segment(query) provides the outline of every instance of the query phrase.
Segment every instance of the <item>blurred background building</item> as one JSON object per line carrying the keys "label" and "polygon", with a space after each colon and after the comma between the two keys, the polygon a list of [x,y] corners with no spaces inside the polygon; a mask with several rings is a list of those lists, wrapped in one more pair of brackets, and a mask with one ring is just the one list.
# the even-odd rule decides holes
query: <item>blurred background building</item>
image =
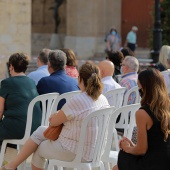
{"label": "blurred background building", "polygon": [[78,59],[84,59],[96,57],[104,54],[105,43],[104,40],[105,34],[108,33],[111,27],[115,26],[122,39],[122,43],[123,45],[127,34],[133,25],[137,26],[139,30],[137,34],[137,41],[138,47],[145,48],[150,48],[150,41],[149,37],[153,26],[153,19],[151,13],[154,7],[154,0],[92,0],[88,1],[82,0],[0,0],[0,49],[1,63],[0,61],[1,71],[4,67],[4,62],[9,55],[15,52],[23,52],[27,53],[31,56],[35,56],[38,54],[39,50],[45,47],[53,49],[60,48],[71,48],[77,55]]}

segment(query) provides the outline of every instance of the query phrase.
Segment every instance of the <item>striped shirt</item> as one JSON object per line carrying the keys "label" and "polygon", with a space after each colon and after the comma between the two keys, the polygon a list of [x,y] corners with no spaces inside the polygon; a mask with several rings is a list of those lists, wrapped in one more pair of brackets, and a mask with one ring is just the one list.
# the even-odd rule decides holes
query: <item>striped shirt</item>
{"label": "striped shirt", "polygon": [[[60,135],[58,139],[62,145],[64,149],[68,150],[76,154],[78,144],[79,140],[81,127],[83,119],[89,114],[97,110],[109,107],[109,105],[107,100],[104,95],[100,95],[98,99],[95,101],[90,97],[88,96],[86,92],[84,92],[79,95],[75,96],[64,105],[61,110],[64,112],[68,120],[69,121],[65,122],[62,130]],[[83,152],[83,158],[87,161],[92,161],[95,145],[96,143],[98,126],[96,121],[97,120],[93,118],[87,125],[86,134],[85,144]]]}
{"label": "striped shirt", "polygon": [[[132,88],[136,86],[137,86],[137,84],[138,74],[135,72],[132,72],[128,73],[122,76],[122,78],[120,82],[120,84],[122,87],[126,87],[126,89],[125,93]],[[135,100],[136,95],[134,94],[136,93],[133,93],[129,96],[128,101],[128,105],[131,104],[133,104]]]}

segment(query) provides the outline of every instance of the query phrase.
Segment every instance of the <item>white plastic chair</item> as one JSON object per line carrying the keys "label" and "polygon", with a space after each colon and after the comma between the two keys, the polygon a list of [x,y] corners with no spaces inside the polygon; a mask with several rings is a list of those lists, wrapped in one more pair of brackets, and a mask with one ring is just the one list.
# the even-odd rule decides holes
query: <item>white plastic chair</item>
{"label": "white plastic chair", "polygon": [[[1,167],[3,162],[4,156],[4,155],[7,143],[15,144],[19,145],[19,150],[21,149],[22,145],[24,145],[26,141],[30,136],[31,130],[33,111],[34,106],[37,102],[41,102],[42,110],[42,116],[41,125],[48,126],[48,120],[49,116],[51,113],[51,111],[54,101],[58,98],[59,94],[60,93],[50,93],[46,94],[40,95],[34,98],[30,103],[28,107],[27,116],[27,120],[25,132],[24,137],[21,139],[15,139],[3,140],[3,141],[0,154],[0,165]],[[20,170],[24,170],[25,168],[25,162],[21,164],[18,169]]]}
{"label": "white plastic chair", "polygon": [[[73,161],[69,162],[57,160],[49,160],[49,163],[48,170],[54,170],[54,166],[58,166],[58,170],[63,170],[63,167],[78,169],[78,170],[82,169],[86,170],[90,170],[94,167],[100,167],[100,169],[104,170],[104,167],[102,162],[101,161],[101,156],[103,152],[102,152],[104,148],[105,143],[105,139],[108,129],[108,125],[110,117],[113,113],[114,109],[114,107],[109,107],[111,108],[102,109],[94,112],[88,115],[83,121],[80,133],[80,138],[77,149],[77,153],[75,158]],[[93,118],[97,118],[98,122],[98,132],[95,149],[94,148],[94,153],[92,162],[83,163],[81,162],[83,153],[83,148],[85,140],[86,129],[88,122]]]}
{"label": "white plastic chair", "polygon": [[124,93],[126,89],[125,87],[121,87],[121,88],[114,89],[109,91],[104,94],[108,101],[110,105],[111,106],[115,106],[116,109],[120,108],[122,105],[124,94]]}
{"label": "white plastic chair", "polygon": [[138,89],[138,86],[136,86],[134,87],[129,90],[128,89],[124,96],[123,102],[123,106],[127,105],[128,103],[128,99],[130,95],[134,92],[136,96],[135,99],[134,103],[133,104],[141,102],[140,101],[140,97]]}
{"label": "white plastic chair", "polygon": [[55,101],[51,112],[52,114],[56,112],[58,104],[60,101],[60,100],[65,99],[67,101],[72,97],[75,95],[77,95],[81,93],[81,91],[79,90],[77,91],[73,91],[64,93],[60,95],[59,96]]}
{"label": "white plastic chair", "polygon": [[[114,112],[110,119],[108,131],[107,141],[104,154],[102,156],[102,160],[104,164],[105,162],[105,168],[106,170],[110,170],[110,162],[112,166],[112,167],[117,164],[117,160],[119,148],[119,142],[117,136],[114,136],[114,140],[116,145],[116,151],[112,151],[111,149],[112,141],[112,137],[113,131],[116,131],[115,126],[116,128],[116,122],[117,118],[120,113],[126,115],[123,117],[126,117],[124,125],[122,128],[124,129],[124,136],[131,140],[132,136],[133,129],[136,124],[135,117],[136,111],[140,108],[140,104],[139,103],[137,104],[127,105],[120,108],[115,111]],[[129,118],[129,111],[130,113],[130,121]]]}

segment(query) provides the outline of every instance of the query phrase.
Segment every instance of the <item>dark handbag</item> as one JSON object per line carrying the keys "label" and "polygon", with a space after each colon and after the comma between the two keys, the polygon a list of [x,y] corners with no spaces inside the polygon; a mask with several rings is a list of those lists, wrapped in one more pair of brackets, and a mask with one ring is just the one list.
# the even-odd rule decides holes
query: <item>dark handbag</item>
{"label": "dark handbag", "polygon": [[51,140],[56,141],[54,140],[58,139],[59,136],[61,132],[63,125],[62,123],[61,125],[53,127],[54,126],[49,126],[44,132],[44,137]]}

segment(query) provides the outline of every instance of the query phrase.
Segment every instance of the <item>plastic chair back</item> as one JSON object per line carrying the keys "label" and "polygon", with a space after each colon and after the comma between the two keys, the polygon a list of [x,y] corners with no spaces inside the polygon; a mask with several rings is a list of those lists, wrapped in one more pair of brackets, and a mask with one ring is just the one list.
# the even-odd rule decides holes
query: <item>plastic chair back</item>
{"label": "plastic chair back", "polygon": [[[109,123],[110,117],[113,113],[114,109],[114,107],[111,107],[109,108],[98,110],[88,115],[84,120],[82,124],[80,134],[80,138],[77,149],[77,153],[75,159],[71,162],[62,161],[58,160],[49,160],[49,163],[48,170],[51,170],[56,166],[61,169],[63,169],[60,167],[76,168],[81,169],[89,169],[89,170],[93,167],[99,167],[103,165],[101,161],[101,156],[102,156],[105,144],[105,140],[108,129],[108,125]],[[81,162],[83,154],[84,145],[85,141],[87,124],[92,118],[96,118],[98,122],[98,132],[95,149],[94,150],[93,158],[92,162],[83,163]]]}
{"label": "plastic chair back", "polygon": [[[7,143],[15,144],[19,145],[23,145],[30,136],[32,124],[33,109],[35,104],[38,102],[41,102],[42,110],[42,118],[41,125],[48,126],[48,118],[51,113],[51,111],[54,101],[58,98],[59,94],[60,93],[50,93],[46,94],[40,95],[34,98],[29,104],[27,112],[27,119],[25,133],[24,137],[21,139],[15,139],[3,140],[3,141],[0,154],[0,165],[1,167],[3,162],[4,156],[4,155]],[[25,167],[20,168],[23,170],[24,170]]]}
{"label": "plastic chair back", "polygon": [[132,88],[125,93],[123,101],[123,106],[124,106],[128,104],[128,100],[129,96],[133,93],[135,93],[136,97],[135,96],[135,100],[133,104],[141,102],[140,101],[140,97],[138,89],[138,86],[136,86]]}
{"label": "plastic chair back", "polygon": [[109,91],[104,94],[108,101],[110,105],[111,106],[115,106],[116,109],[120,108],[122,105],[124,94],[124,93],[126,89],[125,87],[121,87],[121,88],[114,89]]}
{"label": "plastic chair back", "polygon": [[[107,142],[106,145],[104,154],[102,156],[102,161],[108,165],[106,169],[110,169],[109,163],[112,163],[112,165],[115,165],[117,161],[117,156],[116,159],[114,157],[116,156],[115,151],[111,151],[112,141],[113,133],[114,131],[114,140],[116,147],[117,154],[118,156],[119,146],[119,142],[116,129],[115,130],[117,117],[121,114],[119,113],[127,115],[126,118],[125,123],[122,127],[123,130],[124,128],[124,136],[125,136],[131,140],[133,129],[136,124],[135,118],[135,114],[138,109],[140,108],[140,104],[131,104],[133,105],[129,105],[123,106],[123,107],[116,110],[112,115],[110,119],[108,130]],[[129,111],[130,113],[130,120],[129,117]]]}
{"label": "plastic chair back", "polygon": [[77,90],[79,91],[73,91],[64,93],[60,95],[59,96],[55,101],[53,105],[51,113],[55,113],[57,109],[58,103],[61,101],[59,100],[65,99],[66,101],[66,102],[70,99],[75,95],[77,95],[81,93],[81,91]]}

